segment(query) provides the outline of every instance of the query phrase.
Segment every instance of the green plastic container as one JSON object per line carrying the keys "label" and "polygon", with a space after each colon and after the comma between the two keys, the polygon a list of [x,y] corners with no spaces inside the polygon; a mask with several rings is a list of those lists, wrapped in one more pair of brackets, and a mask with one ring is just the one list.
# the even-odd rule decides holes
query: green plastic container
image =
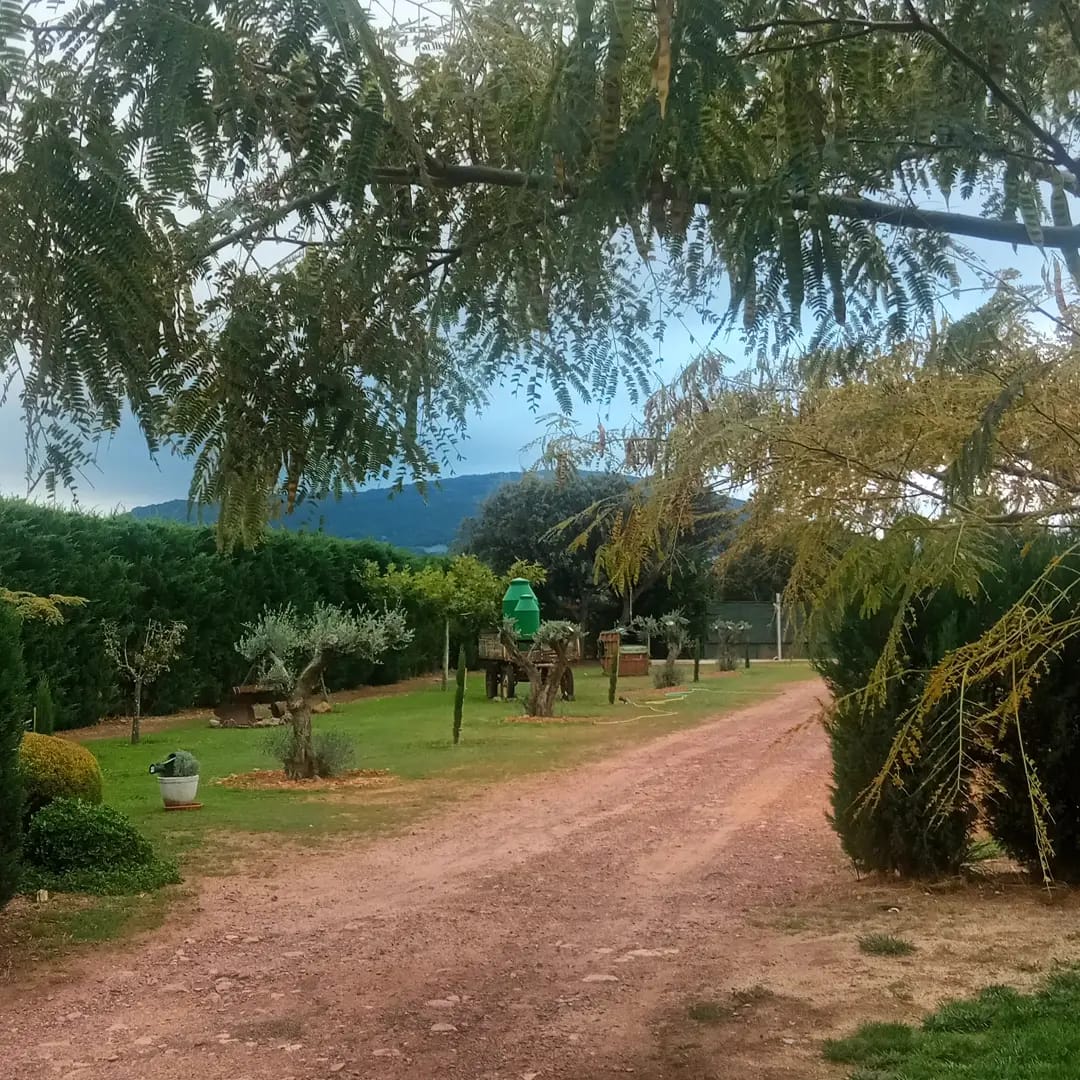
{"label": "green plastic container", "polygon": [[535,637],[540,625],[540,610],[537,598],[532,594],[519,598],[513,615],[518,627],[518,636],[524,640],[530,640]]}
{"label": "green plastic container", "polygon": [[540,614],[538,601],[528,581],[522,578],[516,578],[511,581],[504,596],[502,608],[504,618],[513,619],[517,622],[519,638],[531,639],[539,628]]}

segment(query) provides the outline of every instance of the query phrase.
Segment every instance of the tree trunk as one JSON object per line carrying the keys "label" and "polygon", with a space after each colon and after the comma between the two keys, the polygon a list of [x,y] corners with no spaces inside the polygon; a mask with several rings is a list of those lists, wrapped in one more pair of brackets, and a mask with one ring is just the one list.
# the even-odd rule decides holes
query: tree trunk
{"label": "tree trunk", "polygon": [[619,671],[621,648],[621,639],[615,643],[615,651],[614,655],[611,659],[611,666],[609,678],[608,697],[609,705],[614,705],[616,700]]}
{"label": "tree trunk", "polygon": [[530,665],[526,667],[530,677],[530,692],[527,710],[527,714],[539,717],[554,717],[554,705],[560,693],[564,674],[569,666],[569,642],[555,645],[556,661],[547,671],[547,676],[544,680],[542,670]]}
{"label": "tree trunk", "polygon": [[289,750],[289,755],[284,763],[285,776],[291,780],[309,779],[316,777],[315,759],[312,738],[312,725],[310,703],[306,698],[296,695],[289,699],[290,720],[293,738]]}
{"label": "tree trunk", "polygon": [[700,681],[700,665],[702,654],[702,639],[699,637],[695,639],[694,663],[693,670],[693,682],[696,683]]}
{"label": "tree trunk", "polygon": [[[511,662],[524,669],[528,678],[530,689],[525,708],[526,715],[541,717],[554,716],[554,701],[561,688],[562,676],[569,666],[569,656],[570,642],[560,642],[553,646],[557,661],[548,669],[539,668],[527,653],[522,651],[514,637],[503,630],[501,640],[511,658]],[[543,677],[546,669],[548,678]]]}
{"label": "tree trunk", "polygon": [[293,736],[288,756],[284,764],[285,775],[290,780],[309,779],[316,776],[316,767],[312,736],[311,701],[321,681],[327,658],[320,652],[310,660],[299,676],[288,700],[291,727]]}
{"label": "tree trunk", "polygon": [[676,663],[681,650],[678,645],[673,644],[668,646],[666,665],[667,675],[672,686],[676,681]]}
{"label": "tree trunk", "polygon": [[130,742],[133,746],[140,743],[142,679],[139,677],[134,680],[133,711]]}
{"label": "tree trunk", "polygon": [[442,688],[444,691],[448,688],[450,661],[450,619],[446,618],[444,626],[444,644],[443,657]]}
{"label": "tree trunk", "polygon": [[528,715],[539,717],[550,717],[554,715],[554,703],[560,688],[561,680],[561,673],[556,679],[556,667],[547,669],[547,678],[543,677],[542,671],[537,670],[535,679],[530,679],[530,691],[526,711]]}

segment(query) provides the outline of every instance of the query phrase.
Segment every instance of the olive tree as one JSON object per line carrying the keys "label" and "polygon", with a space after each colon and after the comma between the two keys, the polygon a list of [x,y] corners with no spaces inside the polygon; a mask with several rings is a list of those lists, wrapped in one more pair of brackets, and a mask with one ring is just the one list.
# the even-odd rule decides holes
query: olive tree
{"label": "olive tree", "polygon": [[387,652],[407,645],[414,635],[400,609],[375,612],[362,609],[353,612],[334,605],[319,603],[307,614],[300,614],[292,605],[266,610],[257,621],[247,624],[245,635],[237,642],[237,650],[255,666],[259,680],[282,692],[287,702],[292,735],[285,761],[285,771],[288,779],[307,779],[316,775],[316,763],[312,739],[312,703],[320,688],[326,667],[338,656],[357,655],[374,662]]}
{"label": "olive tree", "polygon": [[713,629],[718,633],[717,666],[720,671],[735,671],[737,661],[735,650],[750,626],[749,622],[741,621],[721,620],[714,623]]}
{"label": "olive tree", "polygon": [[631,626],[641,633],[647,645],[651,646],[652,638],[657,637],[663,640],[667,650],[661,682],[667,686],[675,686],[678,681],[676,674],[676,662],[691,639],[689,620],[678,608],[659,616],[639,616],[632,621]]}
{"label": "olive tree", "polygon": [[580,632],[577,624],[562,620],[550,620],[541,623],[531,643],[520,642],[517,637],[517,625],[514,619],[505,619],[499,629],[502,643],[514,663],[526,672],[530,688],[525,710],[527,715],[542,717],[554,716],[554,704],[572,660],[572,648]]}

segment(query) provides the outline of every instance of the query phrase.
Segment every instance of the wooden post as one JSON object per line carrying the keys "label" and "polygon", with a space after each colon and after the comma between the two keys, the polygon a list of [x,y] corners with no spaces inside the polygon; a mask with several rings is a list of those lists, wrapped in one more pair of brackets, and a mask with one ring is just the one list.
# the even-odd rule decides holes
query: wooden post
{"label": "wooden post", "polygon": [[693,671],[693,682],[696,683],[700,681],[700,665],[702,654],[702,639],[698,636],[695,640],[695,645]]}

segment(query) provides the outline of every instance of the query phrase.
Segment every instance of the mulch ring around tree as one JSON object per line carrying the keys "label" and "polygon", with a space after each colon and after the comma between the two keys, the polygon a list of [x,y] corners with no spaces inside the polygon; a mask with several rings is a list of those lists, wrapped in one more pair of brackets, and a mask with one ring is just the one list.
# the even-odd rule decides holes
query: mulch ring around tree
{"label": "mulch ring around tree", "polygon": [[214,784],[237,790],[335,791],[379,786],[393,781],[395,777],[388,770],[359,769],[349,770],[336,777],[295,780],[288,780],[281,769],[257,769],[246,772],[228,775],[214,780]]}

